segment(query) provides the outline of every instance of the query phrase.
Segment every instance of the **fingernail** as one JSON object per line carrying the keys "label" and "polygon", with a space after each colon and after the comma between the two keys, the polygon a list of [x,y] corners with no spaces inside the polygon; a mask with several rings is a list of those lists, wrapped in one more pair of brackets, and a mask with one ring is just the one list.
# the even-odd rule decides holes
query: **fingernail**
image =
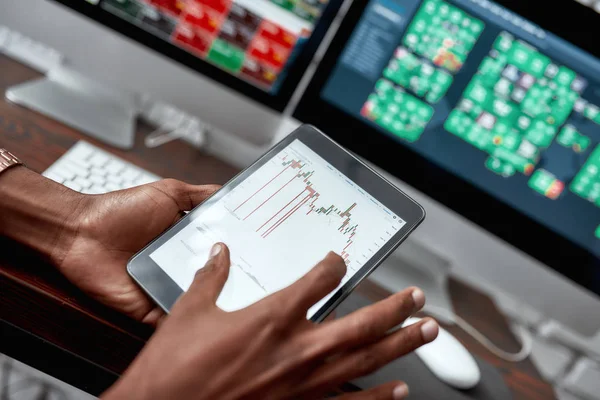
{"label": "fingernail", "polygon": [[425,296],[424,292],[420,289],[416,288],[412,293],[412,296],[415,306],[417,310],[421,310],[425,304]]}
{"label": "fingernail", "polygon": [[222,250],[222,248],[223,246],[219,244],[215,244],[212,248],[210,252],[210,258],[213,258],[217,256]]}
{"label": "fingernail", "polygon": [[427,343],[431,342],[437,337],[439,328],[438,329],[438,325],[434,320],[430,320],[421,326],[421,328],[422,336],[424,341]]}
{"label": "fingernail", "polygon": [[393,396],[394,400],[401,400],[406,398],[409,394],[409,390],[407,384],[403,384],[396,387],[393,392]]}

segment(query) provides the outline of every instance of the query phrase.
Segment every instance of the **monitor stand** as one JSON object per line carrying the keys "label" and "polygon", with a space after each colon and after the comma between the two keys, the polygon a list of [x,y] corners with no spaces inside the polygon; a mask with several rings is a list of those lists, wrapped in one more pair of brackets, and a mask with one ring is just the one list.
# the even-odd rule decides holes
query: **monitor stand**
{"label": "monitor stand", "polygon": [[[450,296],[448,286],[449,273],[451,268],[450,262],[414,240],[408,239],[368,278],[388,290],[395,293],[400,291],[407,287],[416,286],[423,290],[427,299],[427,306],[435,307],[432,313],[439,321],[447,325],[455,325],[450,315],[454,315],[454,309]],[[445,312],[435,312],[443,309]]]}
{"label": "monitor stand", "polygon": [[50,71],[46,77],[11,87],[6,92],[6,98],[13,103],[24,106],[68,125],[112,146],[123,149],[130,149],[134,145],[137,110],[135,96],[105,86],[67,67],[61,66]]}

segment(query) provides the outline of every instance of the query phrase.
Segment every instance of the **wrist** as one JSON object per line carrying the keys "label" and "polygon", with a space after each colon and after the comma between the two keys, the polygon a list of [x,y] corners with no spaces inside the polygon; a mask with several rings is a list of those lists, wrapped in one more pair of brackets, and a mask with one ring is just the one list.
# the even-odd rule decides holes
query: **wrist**
{"label": "wrist", "polygon": [[55,265],[59,265],[77,234],[79,227],[79,222],[86,196],[73,191],[46,178],[22,166],[17,166],[3,172],[0,176],[0,235],[10,238],[31,248],[50,260]]}

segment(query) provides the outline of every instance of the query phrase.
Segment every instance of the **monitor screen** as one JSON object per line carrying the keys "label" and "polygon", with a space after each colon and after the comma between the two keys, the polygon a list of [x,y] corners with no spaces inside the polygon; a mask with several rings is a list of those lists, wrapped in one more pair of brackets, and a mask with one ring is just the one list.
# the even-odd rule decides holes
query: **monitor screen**
{"label": "monitor screen", "polygon": [[104,11],[153,35],[158,39],[184,50],[195,57],[207,62],[269,94],[277,94],[290,69],[310,38],[330,0],[78,0],[92,4]]}
{"label": "monitor screen", "polygon": [[319,93],[322,100],[372,127],[371,135],[386,135],[432,162],[505,203],[593,254],[600,257],[600,61],[590,54],[489,0],[370,0]]}

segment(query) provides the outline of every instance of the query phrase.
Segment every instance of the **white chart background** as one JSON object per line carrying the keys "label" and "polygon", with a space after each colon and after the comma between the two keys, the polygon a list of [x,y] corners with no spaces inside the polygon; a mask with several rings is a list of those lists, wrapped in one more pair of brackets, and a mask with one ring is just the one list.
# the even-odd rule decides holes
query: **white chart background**
{"label": "white chart background", "polygon": [[[217,303],[223,310],[232,311],[243,308],[293,283],[305,274],[331,250],[346,257],[348,271],[341,285],[350,279],[406,223],[398,216],[393,214],[297,139],[229,193],[220,201],[206,210],[170,240],[154,252],[151,257],[184,291],[189,288],[196,272],[205,265],[211,247],[217,242],[223,242],[230,247],[232,265],[229,279]],[[312,316],[335,291],[311,308],[307,316]],[[348,213],[344,212],[354,206]]]}

